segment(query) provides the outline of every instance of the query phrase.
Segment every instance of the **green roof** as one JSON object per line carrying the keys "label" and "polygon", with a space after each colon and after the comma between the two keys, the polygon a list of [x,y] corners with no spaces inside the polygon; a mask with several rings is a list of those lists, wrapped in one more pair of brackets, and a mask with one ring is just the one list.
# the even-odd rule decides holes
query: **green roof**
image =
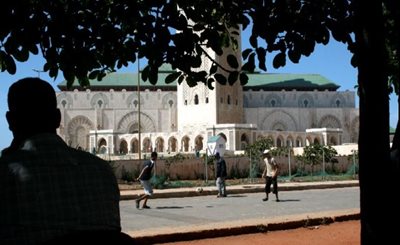
{"label": "green roof", "polygon": [[[126,88],[135,88],[138,84],[138,73],[121,73],[113,72],[108,74],[100,81],[95,79],[90,81],[90,89],[98,89],[121,88],[119,89]],[[159,68],[158,81],[156,85],[152,85],[148,80],[144,82],[140,77],[140,86],[144,88],[148,87],[155,88],[163,88],[167,87],[176,88],[176,81],[170,84],[166,84],[165,81],[166,76],[172,72],[172,68],[168,65],[164,65]],[[67,83],[65,79],[57,86],[62,90],[66,90]],[[73,83],[72,89],[76,88],[80,88],[77,80]]]}
{"label": "green roof", "polygon": [[308,89],[306,90],[313,89],[323,90],[326,89],[331,90],[335,90],[341,87],[326,78],[318,74],[290,74],[268,73],[252,73],[248,75],[249,79],[248,83],[244,86],[246,90],[247,89],[257,89],[264,88],[269,90],[272,89],[296,89],[301,90]]}
{"label": "green roof", "polygon": [[[301,90],[326,90],[324,89],[333,90],[337,90],[339,86],[326,78],[318,74],[289,74],[267,73],[251,73],[247,74],[249,78],[248,83],[244,86],[244,90],[257,90],[261,89],[266,90],[294,90],[292,89]],[[90,81],[90,89],[97,90],[112,89],[110,88],[119,89],[136,89],[138,82],[138,73],[117,73],[113,72],[106,75],[101,81],[93,80]],[[164,65],[159,68],[158,81],[156,85],[152,85],[149,81],[140,80],[140,85],[142,89],[150,88],[153,89],[162,88],[160,89],[176,90],[177,80],[167,85],[165,82],[165,78],[173,71],[169,65]],[[58,86],[61,90],[67,90],[66,81],[62,81]],[[76,81],[71,89],[80,88],[77,81]]]}

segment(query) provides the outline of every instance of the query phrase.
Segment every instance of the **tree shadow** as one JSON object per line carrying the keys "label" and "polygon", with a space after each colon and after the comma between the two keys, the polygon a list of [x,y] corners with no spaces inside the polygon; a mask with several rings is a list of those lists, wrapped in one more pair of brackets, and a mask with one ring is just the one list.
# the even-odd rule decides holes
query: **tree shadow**
{"label": "tree shadow", "polygon": [[180,206],[159,206],[154,209],[178,209],[189,208],[193,208],[193,206],[184,206],[186,207]]}
{"label": "tree shadow", "polygon": [[226,195],[228,196],[224,198],[231,198],[229,197],[238,198],[243,197],[247,197],[247,195]]}
{"label": "tree shadow", "polygon": [[[279,199],[279,202],[298,202],[301,200],[299,199]],[[274,199],[273,201],[275,201]]]}

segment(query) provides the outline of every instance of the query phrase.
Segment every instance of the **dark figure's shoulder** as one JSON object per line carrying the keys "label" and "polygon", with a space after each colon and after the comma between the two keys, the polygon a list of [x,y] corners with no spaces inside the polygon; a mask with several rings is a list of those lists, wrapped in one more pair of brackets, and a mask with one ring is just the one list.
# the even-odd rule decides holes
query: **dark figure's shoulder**
{"label": "dark figure's shoulder", "polygon": [[82,163],[91,164],[104,164],[109,165],[109,162],[104,159],[103,159],[100,157],[91,153],[81,150],[69,147],[68,151],[70,152],[71,156],[72,156],[77,160],[82,160]]}

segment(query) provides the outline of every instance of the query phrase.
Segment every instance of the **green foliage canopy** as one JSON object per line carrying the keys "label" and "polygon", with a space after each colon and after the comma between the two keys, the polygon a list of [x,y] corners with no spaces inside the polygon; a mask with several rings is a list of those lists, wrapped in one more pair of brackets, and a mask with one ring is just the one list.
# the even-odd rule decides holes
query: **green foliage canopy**
{"label": "green foliage canopy", "polygon": [[[302,56],[309,56],[314,50],[316,43],[326,45],[332,37],[336,40],[347,44],[350,51],[355,53],[356,45],[353,40],[355,26],[353,1],[347,0],[334,1],[330,0],[309,1],[291,0],[208,1],[202,0],[193,1],[179,0],[136,1],[126,0],[77,0],[65,1],[61,0],[47,1],[21,0],[13,1],[6,0],[3,4],[0,13],[5,20],[0,27],[0,70],[13,74],[17,72],[16,61],[23,62],[29,59],[30,54],[42,54],[45,59],[43,70],[55,79],[61,72],[70,86],[77,80],[82,87],[90,86],[89,79],[101,80],[107,73],[126,66],[140,58],[145,58],[148,62],[142,73],[142,78],[155,85],[158,79],[158,69],[162,64],[169,63],[177,71],[166,78],[166,82],[185,81],[192,87],[201,82],[212,88],[214,82],[234,84],[238,79],[244,85],[248,79],[246,73],[259,69],[267,71],[266,63],[267,53],[274,53],[273,64],[275,68],[285,66],[287,59],[294,63],[298,63]],[[391,79],[394,90],[398,92],[399,71],[398,32],[394,31],[399,25],[395,20],[399,11],[391,1],[383,1],[385,5],[387,44],[389,62],[388,75]],[[226,47],[238,49],[239,31],[241,29],[251,28],[250,47],[242,51],[243,63],[231,54],[226,56],[227,67],[223,66],[211,56],[209,50],[221,55]],[[208,70],[198,70],[204,63],[203,56],[212,64]],[[356,67],[359,59],[355,54],[351,63]]]}
{"label": "green foliage canopy", "polygon": [[[178,79],[179,83],[185,80],[191,87],[202,81],[212,89],[214,82],[233,84],[239,79],[243,85],[247,82],[246,72],[256,70],[256,58],[258,68],[266,71],[266,53],[277,52],[273,61],[275,67],[285,66],[287,56],[293,62],[297,63],[302,55],[309,56],[313,51],[316,43],[328,44],[331,34],[338,41],[351,44],[352,17],[348,1],[334,1],[326,0],[314,1],[278,0],[260,1],[256,0],[244,1],[208,1],[202,0],[192,1],[174,0],[141,1],[121,0],[78,0],[64,1],[60,0],[48,1],[21,0],[4,2],[0,13],[6,20],[0,28],[0,70],[15,74],[16,68],[15,61],[25,62],[31,54],[42,53],[46,61],[43,70],[56,79],[60,71],[71,86],[76,78],[81,86],[89,86],[89,78],[101,80],[106,73],[125,66],[139,58],[145,58],[148,62],[141,77],[155,85],[157,81],[158,68],[165,63],[171,64],[173,69],[180,69],[166,78],[168,83]],[[238,41],[240,25],[245,30],[252,22],[251,48],[243,51],[243,67],[234,55],[226,55],[228,67],[224,67],[213,59],[206,50],[210,49],[220,56],[226,47],[239,48]],[[202,67],[202,57],[207,57],[212,64],[208,72],[192,69]]]}

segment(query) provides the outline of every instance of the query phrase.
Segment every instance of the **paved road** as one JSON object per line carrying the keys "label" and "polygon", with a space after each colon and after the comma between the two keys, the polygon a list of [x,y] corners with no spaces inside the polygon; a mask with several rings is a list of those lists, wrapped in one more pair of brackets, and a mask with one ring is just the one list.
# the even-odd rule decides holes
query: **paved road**
{"label": "paved road", "polygon": [[243,225],[258,222],[266,223],[279,220],[283,221],[294,219],[293,217],[322,217],[339,214],[350,214],[359,212],[359,187],[348,187],[344,188],[318,189],[310,190],[288,191],[280,191],[280,198],[281,202],[275,202],[273,195],[267,203],[260,200],[264,197],[264,193],[247,193],[230,195],[226,198],[217,198],[214,196],[200,196],[180,198],[167,198],[149,199],[148,204],[152,208],[147,210],[136,209],[133,200],[121,201],[120,208],[121,206],[122,227],[123,231],[134,237],[149,236],[162,233],[170,233],[193,229],[217,228],[229,225],[239,224]]}

